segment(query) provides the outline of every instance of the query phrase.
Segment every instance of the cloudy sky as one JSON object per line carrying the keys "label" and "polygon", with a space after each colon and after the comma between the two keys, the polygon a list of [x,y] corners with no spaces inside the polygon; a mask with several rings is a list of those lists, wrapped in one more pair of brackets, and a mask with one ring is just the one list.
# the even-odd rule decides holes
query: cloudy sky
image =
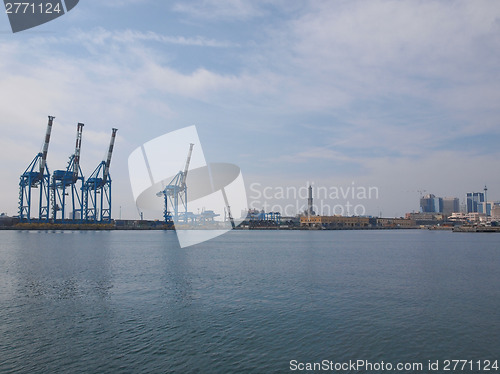
{"label": "cloudy sky", "polygon": [[[41,148],[48,114],[56,117],[47,161],[51,170],[64,168],[73,149],[76,122],[84,122],[82,168],[88,176],[105,154],[112,126],[119,128],[111,172],[113,179],[114,217],[122,207],[122,218],[136,218],[137,213],[128,178],[127,161],[129,154],[144,142],[185,126],[196,125],[208,162],[230,162],[240,166],[255,207],[262,203],[286,204],[281,195],[271,200],[258,196],[267,187],[268,196],[283,187],[300,187],[309,183],[328,188],[377,187],[378,197],[350,203],[365,205],[367,215],[399,216],[418,209],[419,191],[463,198],[466,192],[481,191],[486,183],[490,199],[500,201],[500,2],[472,1],[329,0],[325,1],[246,0],[155,1],[151,0],[84,0],[66,15],[37,28],[12,34],[6,14],[0,18],[0,158],[0,211],[17,214],[19,176]],[[328,203],[345,204],[345,199]]]}

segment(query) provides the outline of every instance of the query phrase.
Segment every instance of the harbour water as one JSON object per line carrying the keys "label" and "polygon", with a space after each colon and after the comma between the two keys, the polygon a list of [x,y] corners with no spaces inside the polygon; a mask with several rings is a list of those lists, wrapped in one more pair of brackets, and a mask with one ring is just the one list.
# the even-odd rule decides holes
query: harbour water
{"label": "harbour water", "polygon": [[290,362],[311,363],[326,360],[337,362],[356,360],[397,363],[420,362],[425,370],[402,370],[397,372],[427,372],[428,361],[440,361],[440,368],[432,373],[444,372],[444,360],[500,360],[500,235],[417,230],[371,231],[234,231],[211,241],[183,249],[179,248],[174,232],[151,231],[73,232],[0,231],[0,373],[290,373]]}

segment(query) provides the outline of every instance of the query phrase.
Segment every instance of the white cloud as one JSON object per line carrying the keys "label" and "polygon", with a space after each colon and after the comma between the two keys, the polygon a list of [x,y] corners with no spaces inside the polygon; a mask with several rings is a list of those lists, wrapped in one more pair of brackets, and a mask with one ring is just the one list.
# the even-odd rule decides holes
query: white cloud
{"label": "white cloud", "polygon": [[[157,38],[154,34],[136,34],[125,31],[122,36],[100,29],[90,33],[78,33],[71,43],[71,37],[36,37],[28,41],[29,49],[14,42],[1,44],[0,48],[5,55],[0,64],[0,84],[2,88],[0,95],[3,122],[8,125],[2,127],[2,139],[11,144],[17,144],[15,153],[10,147],[3,147],[0,151],[0,158],[7,159],[9,154],[16,154],[16,158],[7,163],[2,163],[2,169],[8,168],[13,175],[8,183],[2,185],[2,202],[9,214],[14,214],[17,210],[15,201],[17,182],[13,183],[38,151],[42,141],[48,114],[56,116],[48,159],[51,170],[64,168],[68,157],[73,151],[76,122],[85,122],[82,145],[82,168],[87,176],[105,153],[111,127],[125,127],[117,147],[130,148],[137,145],[133,137],[138,134],[148,137],[144,131],[152,115],[158,117],[169,118],[175,115],[167,99],[168,95],[198,100],[209,100],[222,92],[260,91],[259,81],[250,76],[224,75],[200,68],[186,75],[164,64],[163,59],[142,43],[150,37]],[[113,170],[120,170],[115,182],[121,184],[128,184],[126,171],[115,165]],[[62,46],[87,48],[76,53],[65,53]],[[121,189],[122,197],[126,202],[128,189]]]}
{"label": "white cloud", "polygon": [[[417,97],[444,91],[448,87],[453,91],[458,84],[480,81],[488,85],[487,77],[498,68],[492,57],[497,54],[499,25],[496,20],[500,14],[500,6],[493,2],[476,3],[431,1],[427,2],[406,2],[386,0],[373,1],[352,1],[346,2],[312,1],[310,9],[290,22],[283,28],[281,24],[275,29],[268,46],[267,63],[289,74],[295,74],[303,89],[307,79],[318,92],[326,93],[338,91],[352,100],[380,95],[405,95]],[[327,108],[333,100],[318,100]]]}
{"label": "white cloud", "polygon": [[199,35],[192,37],[165,35],[151,31],[143,32],[135,30],[129,29],[118,31],[111,31],[101,27],[90,30],[77,30],[66,36],[41,36],[32,38],[32,43],[37,44],[54,44],[58,45],[65,44],[74,44],[78,42],[84,43],[86,47],[97,46],[104,46],[114,43],[118,43],[124,45],[141,44],[141,42],[153,42],[177,45],[221,48],[238,47],[237,44],[226,41],[221,41],[204,37]]}
{"label": "white cloud", "polygon": [[215,39],[210,39],[200,36],[195,37],[173,36],[161,35],[151,31],[145,33],[131,30],[127,30],[124,32],[116,32],[111,34],[111,38],[122,43],[131,43],[139,41],[154,41],[169,44],[175,44],[189,46],[214,47],[233,47],[238,46],[233,43],[214,40]]}
{"label": "white cloud", "polygon": [[178,2],[173,6],[173,10],[177,12],[183,13],[195,18],[216,19],[243,20],[260,16],[264,14],[264,12],[260,6],[263,1],[230,0],[200,0],[202,1],[184,2]]}
{"label": "white cloud", "polygon": [[[444,1],[408,2],[388,0],[372,1],[311,1],[309,9],[289,22],[276,28],[267,48],[267,64],[288,78],[283,94],[292,111],[330,114],[332,130],[337,137],[329,143],[333,145],[341,143],[353,149],[383,147],[394,154],[415,155],[453,143],[455,137],[489,131],[498,136],[500,129],[498,125],[500,88],[498,59],[500,55],[500,22],[500,3],[486,1],[478,2],[457,1],[452,3]],[[339,132],[335,124],[338,119],[343,124]]]}

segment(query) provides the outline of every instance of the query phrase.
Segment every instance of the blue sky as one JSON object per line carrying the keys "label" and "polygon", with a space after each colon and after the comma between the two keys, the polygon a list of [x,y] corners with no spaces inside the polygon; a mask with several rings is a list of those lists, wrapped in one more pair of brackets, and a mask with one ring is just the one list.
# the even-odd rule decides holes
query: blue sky
{"label": "blue sky", "polygon": [[365,202],[367,214],[397,216],[418,209],[419,191],[462,198],[469,191],[480,191],[487,183],[491,199],[500,200],[500,125],[500,3],[489,1],[398,1],[392,0],[308,1],[232,0],[174,1],[131,0],[113,1],[82,0],[69,14],[34,29],[12,35],[6,14],[0,18],[0,107],[2,111],[0,211],[16,214],[19,175],[40,149],[48,114],[56,116],[48,160],[51,170],[63,168],[72,151],[76,122],[86,123],[83,136],[82,168],[88,176],[106,152],[111,126],[120,128],[111,170],[114,184],[114,217],[121,205],[123,218],[137,217],[128,179],[127,158],[134,148],[164,133],[196,124],[208,162],[229,161],[241,167],[247,185],[281,187],[302,186],[311,181],[317,186],[377,186],[380,197]]}

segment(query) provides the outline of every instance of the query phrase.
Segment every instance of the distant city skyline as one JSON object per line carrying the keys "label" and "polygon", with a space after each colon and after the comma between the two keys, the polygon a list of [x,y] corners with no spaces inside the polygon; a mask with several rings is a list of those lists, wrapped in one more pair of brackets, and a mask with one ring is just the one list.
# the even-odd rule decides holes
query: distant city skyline
{"label": "distant city skyline", "polygon": [[[251,185],[273,188],[300,188],[308,183],[327,188],[370,187],[378,189],[378,197],[349,202],[363,205],[367,215],[397,217],[419,210],[419,196],[431,193],[436,196],[465,198],[467,192],[480,192],[488,185],[488,201],[500,201],[500,125],[500,64],[500,3],[487,1],[460,1],[396,2],[387,0],[361,1],[252,1],[206,0],[159,2],[150,0],[84,1],[64,16],[40,26],[13,35],[6,14],[0,17],[0,107],[2,111],[0,147],[0,212],[17,215],[19,177],[42,147],[47,115],[55,116],[47,162],[51,171],[64,168],[74,147],[74,133],[77,122],[85,123],[82,138],[81,167],[87,177],[105,156],[111,127],[119,128],[110,173],[113,183],[113,218],[139,218],[129,181],[126,161],[132,151],[150,139],[190,125],[197,126],[208,162],[226,161],[241,166],[251,203]],[[347,199],[338,200],[344,207]]]}

